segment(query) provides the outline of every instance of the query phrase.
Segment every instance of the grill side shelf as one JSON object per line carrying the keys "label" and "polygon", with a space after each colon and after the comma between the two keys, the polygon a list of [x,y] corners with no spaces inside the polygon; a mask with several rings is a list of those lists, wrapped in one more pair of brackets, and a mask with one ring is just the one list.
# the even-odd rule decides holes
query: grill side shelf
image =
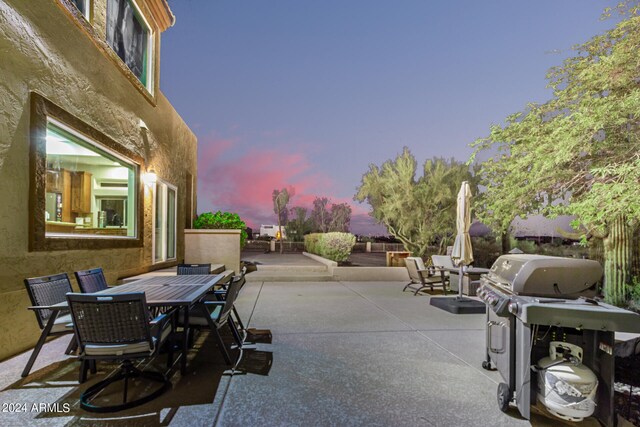
{"label": "grill side shelf", "polygon": [[518,317],[522,322],[530,324],[570,327],[578,329],[605,331],[611,331],[635,333],[640,333],[640,315],[629,311],[605,304],[601,304],[597,306],[589,305],[579,305],[556,303],[534,304],[523,304]]}

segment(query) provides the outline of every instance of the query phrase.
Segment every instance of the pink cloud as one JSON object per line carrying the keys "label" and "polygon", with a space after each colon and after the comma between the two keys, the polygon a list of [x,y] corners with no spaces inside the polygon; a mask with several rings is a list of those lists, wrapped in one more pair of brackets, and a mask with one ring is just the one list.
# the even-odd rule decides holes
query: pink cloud
{"label": "pink cloud", "polygon": [[263,224],[275,224],[276,218],[272,208],[272,193],[274,189],[293,188],[294,194],[289,207],[300,206],[311,208],[315,197],[328,197],[332,203],[347,203],[352,206],[354,232],[365,234],[386,234],[386,232],[375,233],[381,229],[368,214],[368,206],[356,203],[350,198],[333,196],[335,184],[329,174],[319,170],[309,159],[303,144],[296,144],[295,149],[286,146],[265,148],[245,147],[241,138],[224,138],[214,133],[211,137],[200,141],[198,151],[198,213],[219,210],[237,212],[249,227],[255,228]]}

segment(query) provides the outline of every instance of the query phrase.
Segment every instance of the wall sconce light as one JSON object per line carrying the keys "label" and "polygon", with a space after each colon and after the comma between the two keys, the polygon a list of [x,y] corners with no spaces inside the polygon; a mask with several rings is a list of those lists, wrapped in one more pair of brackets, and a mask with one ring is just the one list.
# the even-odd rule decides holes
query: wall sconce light
{"label": "wall sconce light", "polygon": [[151,186],[157,182],[157,175],[154,169],[151,167],[145,172],[143,176],[143,180],[146,185]]}

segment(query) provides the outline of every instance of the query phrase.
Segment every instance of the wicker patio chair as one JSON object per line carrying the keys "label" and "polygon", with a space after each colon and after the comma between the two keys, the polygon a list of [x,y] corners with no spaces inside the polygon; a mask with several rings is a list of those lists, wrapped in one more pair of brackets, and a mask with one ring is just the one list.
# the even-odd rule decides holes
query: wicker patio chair
{"label": "wicker patio chair", "polygon": [[403,292],[407,289],[414,291],[414,296],[424,289],[428,288],[433,292],[434,286],[443,288],[443,293],[446,293],[446,288],[449,282],[443,272],[425,268],[422,258],[418,257],[408,257],[404,259],[411,281],[403,288]]}
{"label": "wicker patio chair", "polygon": [[78,271],[74,273],[79,285],[80,289],[82,293],[95,293],[109,288],[104,275],[102,268],[93,269]]}
{"label": "wicker patio chair", "polygon": [[[68,275],[64,273],[51,276],[45,276],[25,279],[24,283],[32,305],[45,307],[54,305],[65,301],[66,294],[73,291]],[[38,355],[48,336],[53,335],[61,335],[73,333],[72,318],[68,311],[60,311],[55,313],[56,317],[52,325],[48,325],[49,321],[54,311],[44,308],[42,309],[33,309],[39,326],[41,330],[41,335],[22,373],[22,377],[28,376],[33,365]],[[76,340],[71,340],[65,353],[70,354],[76,347]]]}
{"label": "wicker patio chair", "polygon": [[[227,364],[231,365],[231,358],[219,331],[224,325],[228,326],[239,348],[243,348],[243,339],[231,315],[238,294],[245,281],[245,277],[242,275],[234,278],[228,286],[224,301],[205,301],[199,304],[192,309],[189,314],[189,327],[194,328],[210,328],[213,333],[219,348]],[[180,311],[179,318],[179,323],[184,325],[184,319]]]}
{"label": "wicker patio chair", "polygon": [[177,267],[177,275],[207,275],[211,273],[211,263],[207,264],[179,264]]}
{"label": "wicker patio chair", "polygon": [[[171,319],[173,312],[164,313],[151,321],[144,292],[104,295],[71,293],[67,295],[77,339],[81,352],[80,384],[86,380],[88,370],[91,364],[98,360],[122,360],[119,372],[95,384],[82,393],[80,400],[81,408],[91,412],[113,412],[134,407],[150,401],[170,388],[171,382],[161,373],[141,370],[132,364],[132,360],[152,357],[157,354],[164,341],[170,337],[173,329]],[[107,405],[95,405],[91,403],[92,399],[112,384],[124,380],[123,400],[121,404]],[[150,393],[128,402],[128,386],[130,378],[141,378],[160,383],[160,387]],[[168,345],[168,367],[173,363],[173,345]]]}

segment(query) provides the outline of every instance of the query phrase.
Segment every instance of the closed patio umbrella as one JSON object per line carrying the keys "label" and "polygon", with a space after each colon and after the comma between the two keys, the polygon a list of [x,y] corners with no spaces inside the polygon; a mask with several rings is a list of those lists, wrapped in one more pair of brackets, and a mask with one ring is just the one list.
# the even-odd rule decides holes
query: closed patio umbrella
{"label": "closed patio umbrella", "polygon": [[453,261],[459,268],[459,273],[458,296],[454,298],[430,298],[430,304],[432,305],[455,314],[464,314],[485,313],[485,303],[468,298],[463,297],[463,290],[465,267],[471,265],[474,259],[469,231],[471,226],[471,191],[468,181],[463,181],[457,199],[457,214],[456,218],[457,232],[451,256]]}
{"label": "closed patio umbrella", "polygon": [[470,265],[473,261],[473,251],[469,231],[471,224],[470,204],[472,195],[468,181],[463,181],[457,197],[457,212],[456,216],[457,232],[451,256],[455,265],[459,266],[459,277],[458,296],[462,299],[462,289],[463,267]]}

